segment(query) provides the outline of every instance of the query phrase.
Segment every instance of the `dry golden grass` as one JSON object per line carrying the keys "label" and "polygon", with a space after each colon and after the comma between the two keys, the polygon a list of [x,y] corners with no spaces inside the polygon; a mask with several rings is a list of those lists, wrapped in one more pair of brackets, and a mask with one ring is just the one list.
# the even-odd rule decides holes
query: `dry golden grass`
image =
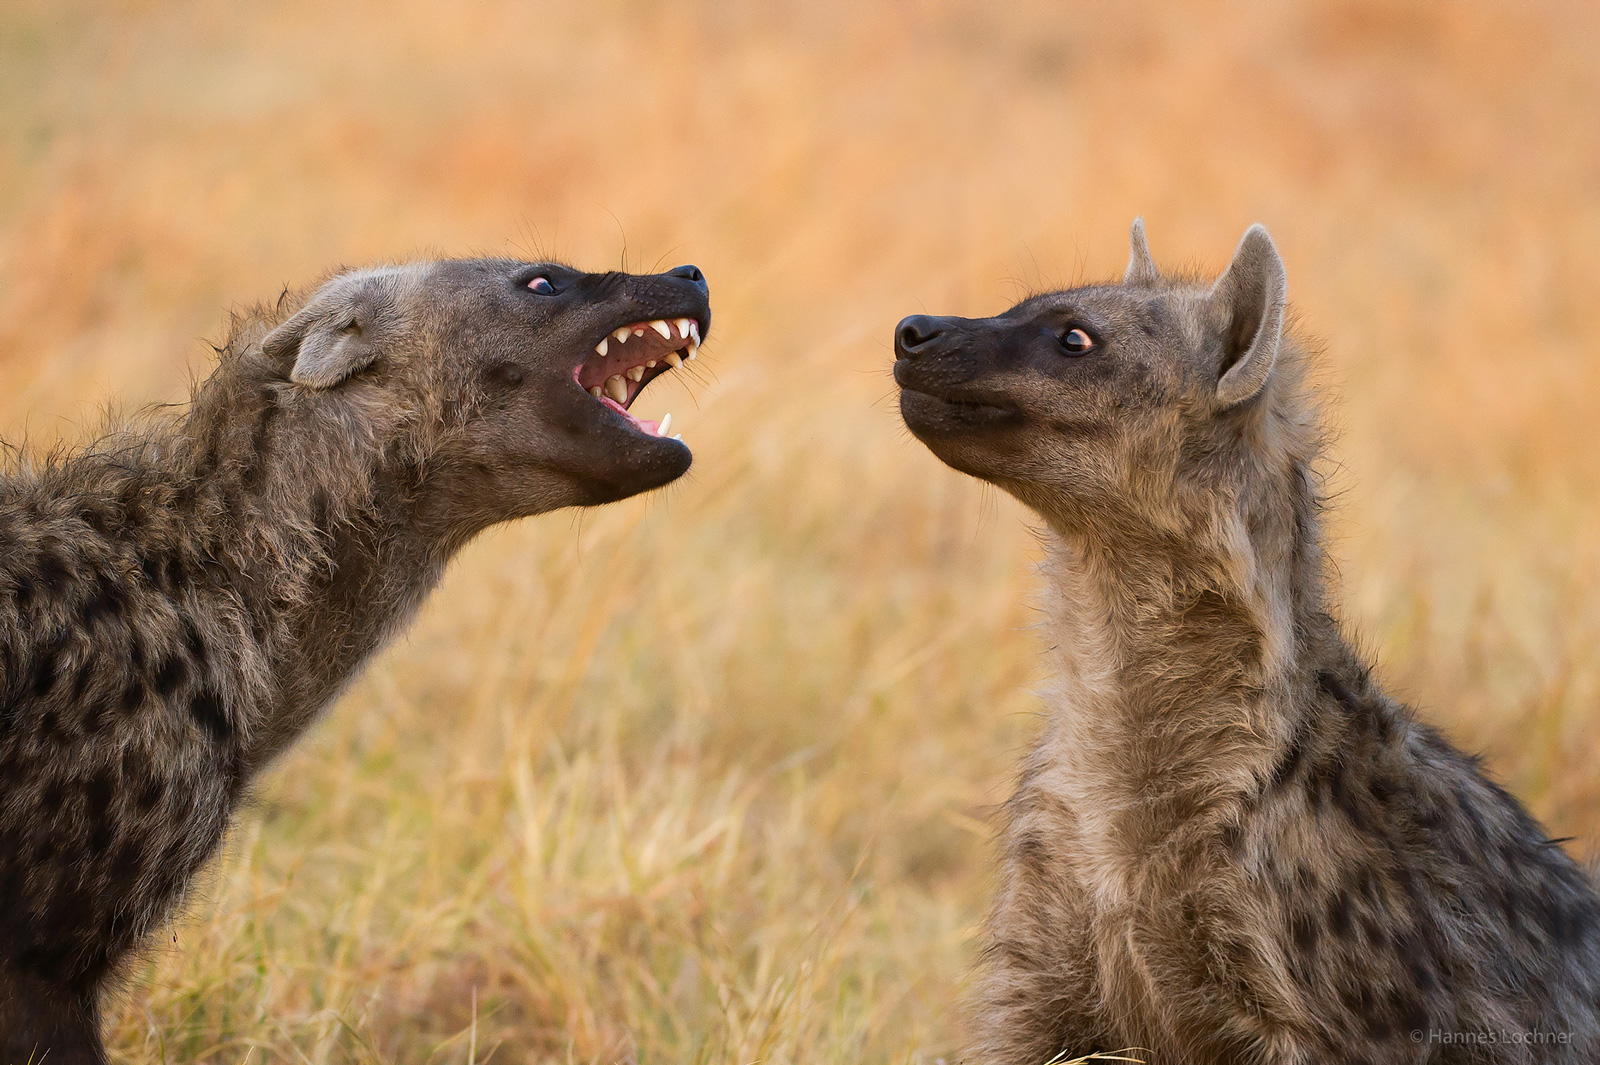
{"label": "dry golden grass", "polygon": [[384,656],[307,741],[267,777],[216,872],[110,1013],[118,1062],[929,1062],[956,1047],[955,1003],[986,888],[986,807],[1000,799],[1035,712],[1034,547],[1020,508],[943,468],[900,429],[887,373],[892,323],[914,310],[991,314],[1030,289],[1118,271],[1130,218],[1145,215],[1159,260],[1219,266],[1248,222],[1267,221],[1288,258],[1293,296],[1338,390],[1338,543],[1350,615],[1393,681],[1496,769],[1560,835],[1600,836],[1600,447],[1600,123],[1600,15],[1580,0],[1167,5],[791,2],[111,4],[49,0],[0,10],[0,436],[45,441],[78,434],[102,404],[178,399],[229,304],[271,296],[336,264],[437,253],[555,253],[592,267],[697,262],[711,277],[716,321],[698,385],[645,397],[650,414],[673,408],[697,459],[689,479],[654,498],[502,528],[467,550],[407,641]]}

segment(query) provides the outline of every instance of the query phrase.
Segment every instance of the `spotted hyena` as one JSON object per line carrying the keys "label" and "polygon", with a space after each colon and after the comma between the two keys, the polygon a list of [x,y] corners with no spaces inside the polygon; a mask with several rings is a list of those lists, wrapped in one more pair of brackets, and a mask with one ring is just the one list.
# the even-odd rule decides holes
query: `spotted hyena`
{"label": "spotted hyena", "polygon": [[897,327],[895,372],[905,424],[945,463],[1006,489],[1041,515],[1048,530],[1054,682],[1047,725],[1005,810],[1000,880],[975,993],[973,1063],[1039,1065],[1058,1054],[1146,1047],[1154,1062],[1181,1063],[1600,1062],[1600,903],[1590,879],[1508,793],[1382,688],[1333,615],[1319,535],[1318,438],[1303,347],[1286,327],[1286,271],[1265,229],[1252,227],[1217,280],[1161,275],[1136,222],[1130,264],[1122,281],[1036,296],[991,319],[908,317]]}
{"label": "spotted hyena", "polygon": [[119,433],[56,459],[18,462],[0,477],[0,1065],[43,1058],[57,1064],[102,1062],[97,998],[120,964],[174,908],[197,869],[213,854],[249,780],[304,730],[376,650],[407,621],[457,550],[489,525],[564,507],[607,503],[667,484],[689,469],[690,451],[661,425],[627,413],[641,388],[693,357],[709,326],[708,285],[694,266],[648,276],[585,273],[557,264],[484,259],[432,262],[340,273],[308,296],[236,318],[219,365],[175,419]]}

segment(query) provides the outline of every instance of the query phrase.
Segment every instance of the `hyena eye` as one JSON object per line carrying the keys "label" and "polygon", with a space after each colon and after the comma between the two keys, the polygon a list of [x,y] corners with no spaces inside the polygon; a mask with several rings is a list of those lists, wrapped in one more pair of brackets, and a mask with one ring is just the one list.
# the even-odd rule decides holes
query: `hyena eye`
{"label": "hyena eye", "polygon": [[1063,349],[1070,355],[1076,356],[1086,354],[1096,346],[1096,341],[1086,330],[1080,327],[1074,327],[1061,335],[1060,342]]}
{"label": "hyena eye", "polygon": [[527,283],[527,288],[536,293],[542,295],[553,295],[556,291],[552,283],[546,277],[540,276],[534,278]]}

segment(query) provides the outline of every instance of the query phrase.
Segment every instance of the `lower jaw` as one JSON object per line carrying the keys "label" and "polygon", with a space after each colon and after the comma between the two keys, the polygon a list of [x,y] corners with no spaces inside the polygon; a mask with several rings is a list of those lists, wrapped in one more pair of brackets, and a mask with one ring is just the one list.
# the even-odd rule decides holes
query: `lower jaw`
{"label": "lower jaw", "polygon": [[605,406],[621,416],[632,427],[646,435],[659,437],[663,435],[661,423],[653,420],[643,419],[631,414],[629,410],[608,397],[602,396],[599,401]]}
{"label": "lower jaw", "polygon": [[979,431],[1013,425],[1021,421],[1021,416],[1010,410],[985,404],[950,401],[934,395],[903,388],[901,399],[902,416],[914,433],[944,434]]}

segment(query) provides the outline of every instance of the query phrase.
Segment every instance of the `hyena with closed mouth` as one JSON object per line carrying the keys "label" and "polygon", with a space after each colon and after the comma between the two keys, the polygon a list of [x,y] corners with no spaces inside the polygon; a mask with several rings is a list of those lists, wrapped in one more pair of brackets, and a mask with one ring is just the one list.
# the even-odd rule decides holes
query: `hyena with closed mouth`
{"label": "hyena with closed mouth", "polygon": [[1265,229],[1252,227],[1215,283],[1160,275],[1137,222],[1124,280],[1037,296],[992,319],[908,317],[897,327],[895,372],[905,424],[945,463],[1007,490],[1045,519],[1053,593],[1049,622],[1056,677],[1046,726],[1004,811],[1001,872],[973,1002],[973,1063],[1039,1065],[1057,1056],[1139,1047],[1171,1064],[1600,1062],[1600,905],[1592,882],[1509,794],[1381,688],[1334,618],[1319,539],[1318,442],[1302,347],[1285,327],[1286,271]]}
{"label": "hyena with closed mouth", "polygon": [[692,463],[686,445],[626,410],[646,384],[692,358],[709,327],[708,285],[694,266],[646,276],[583,273],[558,264],[485,259],[431,262],[343,273],[303,298],[236,318],[219,364],[183,415],[35,465],[25,460],[0,477],[0,1065],[46,1060],[55,1065],[103,1062],[98,998],[120,964],[179,902],[188,881],[215,850],[248,782],[311,723],[368,658],[408,620],[457,550],[490,525],[563,507],[602,504],[671,483]]}

